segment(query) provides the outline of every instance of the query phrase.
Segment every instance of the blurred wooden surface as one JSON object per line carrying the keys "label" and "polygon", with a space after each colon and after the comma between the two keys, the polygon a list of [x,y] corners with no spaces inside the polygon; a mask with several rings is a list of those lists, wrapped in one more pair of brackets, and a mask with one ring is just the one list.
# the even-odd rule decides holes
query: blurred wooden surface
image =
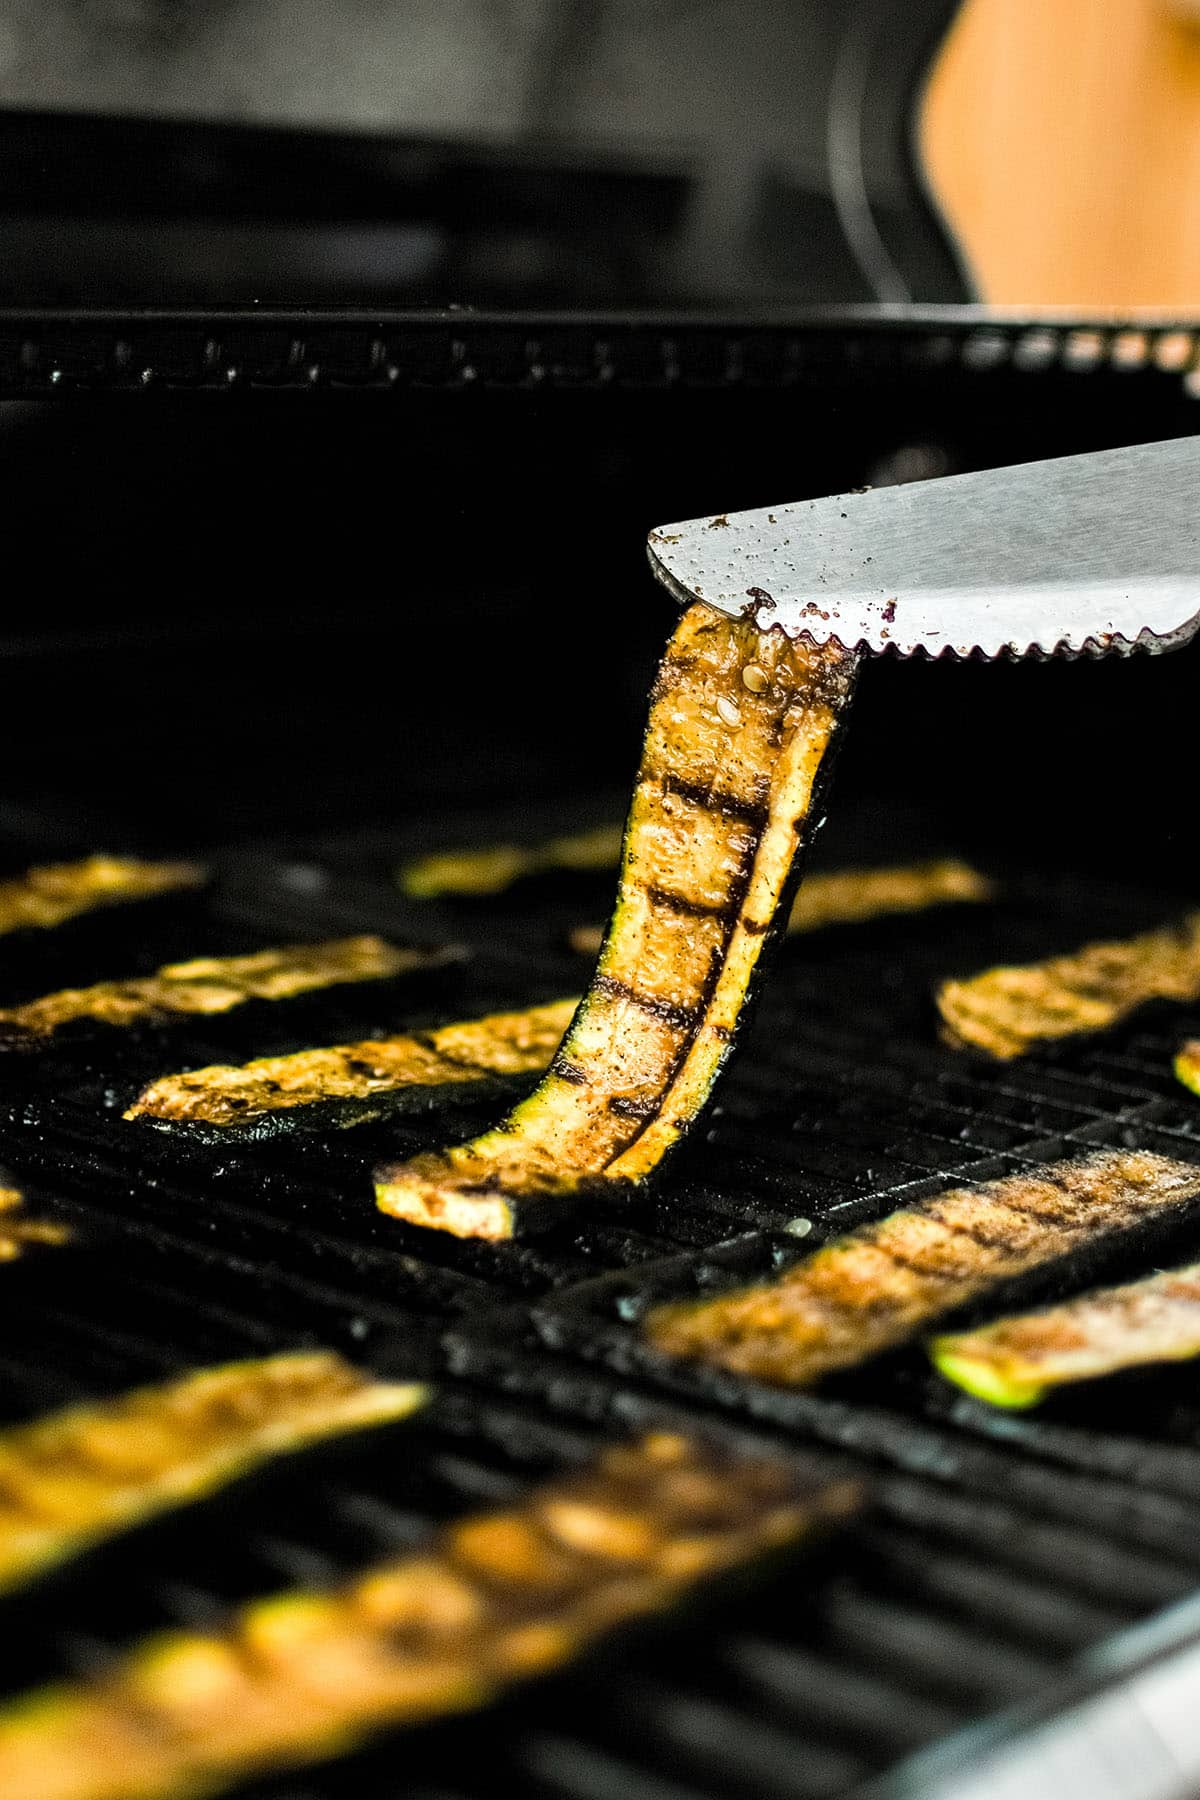
{"label": "blurred wooden surface", "polygon": [[920,116],[919,143],[930,183],[984,301],[1104,307],[1161,306],[1200,307],[1200,5],[1182,0],[966,0],[935,65]]}

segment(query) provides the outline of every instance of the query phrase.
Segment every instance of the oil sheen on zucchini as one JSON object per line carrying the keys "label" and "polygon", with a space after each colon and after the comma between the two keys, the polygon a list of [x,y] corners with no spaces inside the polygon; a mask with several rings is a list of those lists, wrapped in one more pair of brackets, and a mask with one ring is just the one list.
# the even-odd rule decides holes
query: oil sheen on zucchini
{"label": "oil sheen on zucchini", "polygon": [[936,995],[949,1043],[983,1050],[999,1060],[1017,1057],[1044,1041],[1106,1030],[1141,1005],[1156,998],[1188,1002],[1200,999],[1200,912],[1192,912],[1180,924],[1122,940],[1092,944],[1074,953],[1034,964],[996,967],[964,980],[946,981]]}
{"label": "oil sheen on zucchini", "polygon": [[1141,1151],[1103,1150],[1082,1158],[1047,1165],[973,1187],[954,1188],[828,1243],[771,1281],[710,1298],[658,1305],[643,1320],[643,1334],[657,1352],[718,1366],[775,1385],[800,1388],[905,1342],[929,1323],[1005,1279],[1033,1270],[1113,1234],[1141,1226],[1175,1208],[1194,1205],[1200,1196],[1200,1167]]}
{"label": "oil sheen on zucchini", "polygon": [[375,1190],[381,1210],[410,1222],[463,1236],[501,1240],[544,1228],[562,1215],[566,1201],[600,1182],[641,1183],[693,1122],[725,1058],[766,936],[785,916],[796,853],[809,827],[815,779],[850,694],[856,658],[835,645],[811,645],[695,605],[683,615],[656,677],[642,759],[627,826],[616,908],[592,983],[542,1084],[498,1127],[470,1143],[378,1171]]}
{"label": "oil sheen on zucchini", "polygon": [[0,1036],[12,1041],[47,1036],[63,1026],[85,1019],[119,1027],[171,1015],[220,1015],[252,1000],[279,1001],[340,984],[387,979],[420,967],[436,953],[394,946],[376,935],[364,934],[344,939],[274,948],[231,957],[204,957],[161,967],[154,975],[100,983],[87,988],[61,990],[0,1011]]}
{"label": "oil sheen on zucchini", "polygon": [[1190,1359],[1200,1356],[1200,1263],[1158,1272],[1141,1280],[1076,1296],[1062,1304],[1000,1320],[975,1330],[934,1337],[928,1352],[939,1372],[967,1392],[994,1405],[1018,1410],[1036,1405],[1054,1389],[1137,1366]]}
{"label": "oil sheen on zucchini", "polygon": [[0,1707],[0,1794],[12,1800],[194,1800],[249,1777],[344,1753],[371,1733],[478,1710],[505,1690],[566,1665],[614,1630],[704,1590],[724,1573],[835,1528],[862,1504],[858,1483],[807,1478],[783,1458],[725,1452],[694,1439],[656,1431],[627,1446],[609,1448],[577,1471],[535,1486],[511,1506],[447,1524],[427,1547],[362,1571],[337,1589],[291,1591],[244,1605],[225,1626],[209,1632],[182,1631],[148,1641],[81,1680],[32,1693]]}
{"label": "oil sheen on zucchini", "polygon": [[106,1537],[211,1492],[268,1459],[326,1437],[404,1418],[423,1403],[427,1391],[419,1384],[382,1382],[360,1372],[331,1351],[304,1351],[199,1370],[159,1385],[80,1405],[0,1432],[0,1590],[8,1589]]}

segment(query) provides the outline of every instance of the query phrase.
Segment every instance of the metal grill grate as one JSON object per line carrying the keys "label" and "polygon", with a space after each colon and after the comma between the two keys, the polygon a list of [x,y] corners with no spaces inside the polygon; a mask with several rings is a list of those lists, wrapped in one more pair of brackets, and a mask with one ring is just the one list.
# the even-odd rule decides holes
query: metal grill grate
{"label": "metal grill grate", "polygon": [[[877,1484],[868,1522],[775,1586],[723,1602],[704,1631],[676,1630],[544,1684],[463,1729],[442,1727],[252,1791],[279,1800],[326,1800],[335,1794],[473,1800],[518,1792],[552,1800],[840,1795],[966,1721],[1043,1690],[1080,1652],[1191,1592],[1200,1580],[1200,1414],[1181,1375],[1129,1378],[1031,1419],[1000,1418],[939,1388],[914,1355],[891,1356],[812,1395],[780,1395],[667,1367],[637,1350],[633,1322],[647,1298],[767,1272],[837,1230],[957,1179],[983,1179],[1097,1143],[1131,1143],[1200,1161],[1200,1110],[1171,1080],[1169,1053],[1200,1016],[1149,1011],[1109,1037],[992,1068],[938,1045],[928,993],[938,975],[1143,925],[1163,907],[1139,896],[1016,884],[1002,905],[831,931],[785,946],[745,1046],[700,1137],[644,1206],[598,1213],[529,1247],[463,1244],[401,1227],[373,1211],[367,1172],[382,1152],[431,1145],[483,1121],[496,1100],[442,1104],[347,1133],[223,1150],[122,1123],[119,1113],[140,1081],[168,1069],[546,998],[580,986],[585,967],[564,948],[567,922],[593,915],[604,886],[533,890],[500,908],[417,909],[363,876],[298,885],[294,872],[232,868],[210,899],[171,900],[23,939],[0,959],[26,990],[137,968],[204,947],[358,928],[455,937],[474,953],[421,990],[355,988],[222,1021],[87,1035],[5,1063],[0,1160],[34,1185],[39,1205],[72,1221],[81,1241],[8,1271],[0,1364],[10,1418],[156,1377],[183,1364],[311,1342],[332,1344],[382,1372],[442,1372],[443,1394],[425,1420],[318,1451],[96,1553],[4,1605],[0,1679],[6,1687],[93,1668],[123,1643],[161,1625],[209,1626],[231,1600],[297,1582],[322,1581],[423,1538],[438,1517],[496,1500],[603,1439],[664,1415],[762,1435],[806,1460],[867,1468]],[[1195,1226],[1176,1231],[1171,1248],[1195,1245]]]}

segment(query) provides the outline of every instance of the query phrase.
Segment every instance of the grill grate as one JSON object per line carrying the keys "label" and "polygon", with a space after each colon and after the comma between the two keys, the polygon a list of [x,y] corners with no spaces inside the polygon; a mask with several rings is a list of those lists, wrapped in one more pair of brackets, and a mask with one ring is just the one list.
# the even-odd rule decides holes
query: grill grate
{"label": "grill grate", "polygon": [[[183,1364],[321,1341],[390,1374],[429,1370],[445,1379],[427,1416],[305,1456],[102,1549],[0,1606],[0,1685],[90,1671],[135,1637],[164,1626],[208,1627],[236,1599],[296,1582],[323,1581],[421,1540],[439,1517],[502,1501],[534,1476],[644,1423],[678,1417],[765,1439],[810,1463],[867,1468],[876,1503],[864,1525],[770,1588],[723,1600],[706,1631],[667,1631],[519,1695],[471,1725],[432,1728],[313,1772],[257,1783],[259,1800],[327,1800],[335,1794],[476,1800],[518,1792],[543,1800],[815,1797],[845,1793],[961,1723],[1043,1690],[1081,1652],[1191,1592],[1200,1580],[1200,1414],[1181,1374],[1121,1379],[1030,1419],[1001,1417],[936,1385],[914,1354],[898,1354],[805,1396],[756,1392],[733,1378],[671,1369],[636,1347],[635,1318],[650,1298],[762,1275],[836,1231],[958,1179],[984,1179],[1095,1144],[1131,1143],[1200,1162],[1200,1111],[1172,1081],[1169,1053],[1200,1016],[1148,1010],[1112,1036],[993,1068],[939,1046],[928,993],[939,975],[1141,926],[1162,910],[1139,896],[1016,884],[1003,905],[829,931],[785,946],[744,1049],[700,1135],[645,1206],[600,1212],[529,1247],[464,1244],[399,1226],[373,1211],[367,1172],[380,1154],[432,1145],[482,1122],[496,1101],[442,1103],[339,1135],[223,1149],[123,1123],[119,1112],[144,1078],[173,1068],[552,997],[580,986],[585,969],[563,949],[567,922],[594,915],[603,886],[533,890],[500,908],[417,909],[359,874],[307,888],[261,865],[230,870],[210,898],[173,900],[23,939],[0,959],[27,991],[220,946],[357,928],[455,938],[473,954],[423,989],[348,989],[238,1019],[88,1035],[6,1062],[0,1156],[80,1238],[9,1271],[0,1361],[7,1418],[158,1377]],[[1169,1248],[1195,1245],[1196,1225],[1176,1229]]]}

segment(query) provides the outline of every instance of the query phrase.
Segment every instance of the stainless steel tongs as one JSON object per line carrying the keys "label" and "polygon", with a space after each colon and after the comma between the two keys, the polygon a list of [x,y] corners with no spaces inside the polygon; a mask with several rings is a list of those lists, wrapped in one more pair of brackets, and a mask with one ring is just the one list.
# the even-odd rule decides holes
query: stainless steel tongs
{"label": "stainless steel tongs", "polygon": [[1190,437],[695,520],[651,531],[648,550],[654,574],[682,601],[701,600],[725,613],[753,618],[759,625],[877,653],[998,657],[1163,652],[1187,643],[1200,623],[1200,437]]}

